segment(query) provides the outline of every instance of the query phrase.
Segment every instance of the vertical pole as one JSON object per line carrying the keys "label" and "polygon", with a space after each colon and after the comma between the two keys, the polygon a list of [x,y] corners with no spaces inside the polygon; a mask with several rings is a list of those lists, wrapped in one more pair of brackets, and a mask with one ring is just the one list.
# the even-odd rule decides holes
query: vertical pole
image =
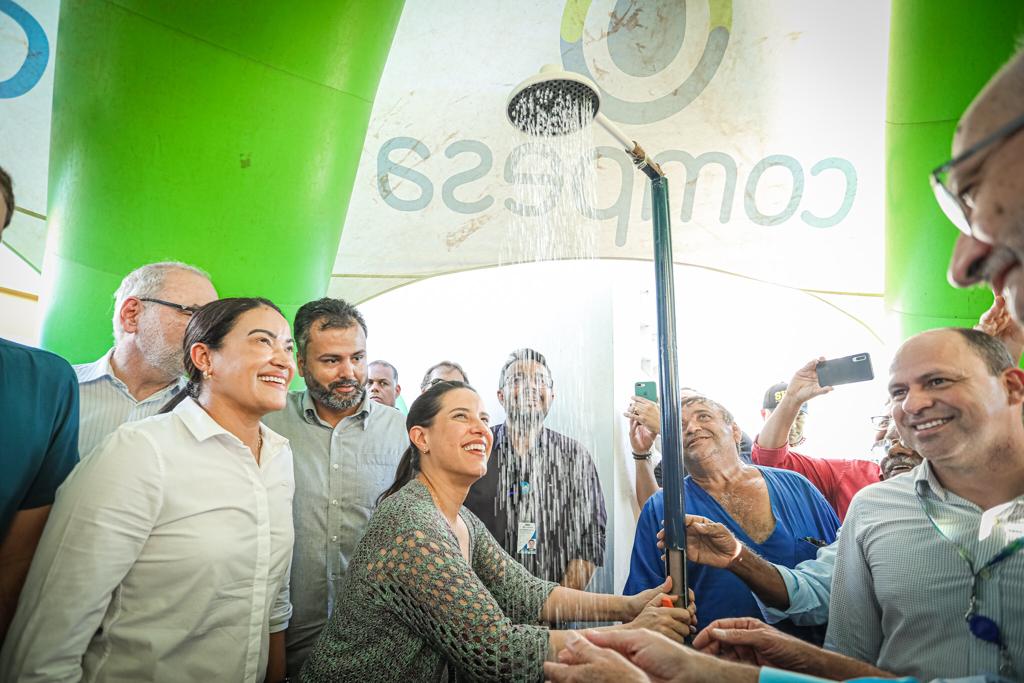
{"label": "vertical pole", "polygon": [[221,296],[266,296],[279,305],[289,319],[302,304],[327,290],[378,84],[403,7],[403,1],[361,2],[330,0],[254,3],[243,0],[153,2],[149,0],[62,0],[56,49],[48,195],[48,237],[44,268],[43,346],[79,363],[95,359],[110,346],[113,294],[124,274],[150,261],[182,260],[207,269]]}
{"label": "vertical pole", "polygon": [[684,608],[688,603],[687,590],[684,485],[685,470],[682,453],[674,292],[674,275],[668,185],[668,180],[664,175],[647,173],[651,178],[655,274],[659,355],[662,453],[665,515],[665,537],[667,572],[673,579],[672,593],[681,596]]}

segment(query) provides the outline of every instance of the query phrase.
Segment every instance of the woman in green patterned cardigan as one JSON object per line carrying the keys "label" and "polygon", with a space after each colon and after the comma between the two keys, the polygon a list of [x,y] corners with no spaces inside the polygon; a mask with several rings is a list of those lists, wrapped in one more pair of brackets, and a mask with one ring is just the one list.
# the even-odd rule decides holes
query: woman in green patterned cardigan
{"label": "woman in green patterned cardigan", "polygon": [[501,548],[480,521],[462,505],[471,485],[484,474],[493,440],[483,402],[469,384],[443,381],[430,388],[412,404],[407,420],[410,444],[398,467],[395,484],[385,492],[351,561],[345,583],[328,624],[301,673],[301,681],[417,682],[447,680],[470,681],[540,681],[545,659],[554,660],[570,633],[547,629],[542,623],[573,621],[617,621],[625,623],[604,629],[649,628],[681,642],[695,622],[694,610],[660,606],[670,583],[634,596],[601,595],[568,589],[533,577]]}

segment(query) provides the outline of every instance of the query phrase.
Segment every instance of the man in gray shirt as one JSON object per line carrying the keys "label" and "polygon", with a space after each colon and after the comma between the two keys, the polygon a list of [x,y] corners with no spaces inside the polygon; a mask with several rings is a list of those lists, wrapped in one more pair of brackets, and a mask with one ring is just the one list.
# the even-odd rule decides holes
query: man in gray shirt
{"label": "man in gray shirt", "polygon": [[296,314],[293,333],[296,341],[298,370],[307,384],[306,391],[290,393],[286,408],[263,419],[270,428],[289,439],[294,456],[295,490],[293,507],[295,539],[290,588],[294,611],[286,636],[288,672],[298,674],[327,621],[344,580],[351,555],[362,536],[379,494],[393,482],[397,464],[409,441],[400,411],[368,399],[367,385],[366,324],[358,310],[342,300],[325,298],[304,304]]}

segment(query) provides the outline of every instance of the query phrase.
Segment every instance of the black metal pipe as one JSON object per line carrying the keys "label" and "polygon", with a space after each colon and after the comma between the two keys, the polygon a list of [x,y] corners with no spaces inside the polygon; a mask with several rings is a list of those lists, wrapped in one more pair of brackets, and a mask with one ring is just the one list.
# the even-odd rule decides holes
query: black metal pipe
{"label": "black metal pipe", "polygon": [[668,178],[659,172],[655,177],[651,177],[653,229],[653,243],[657,308],[657,325],[660,380],[659,387],[661,426],[665,527],[666,567],[667,575],[673,578],[672,594],[682,596],[681,605],[688,606],[686,555],[685,508],[684,478],[686,473],[682,455],[681,413],[679,398],[675,305],[674,298],[674,271],[668,187]]}

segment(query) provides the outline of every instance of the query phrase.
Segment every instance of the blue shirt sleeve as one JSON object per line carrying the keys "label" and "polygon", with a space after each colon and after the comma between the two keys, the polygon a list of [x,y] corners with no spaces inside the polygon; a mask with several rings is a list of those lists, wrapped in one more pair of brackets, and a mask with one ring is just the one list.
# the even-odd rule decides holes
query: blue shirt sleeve
{"label": "blue shirt sleeve", "polygon": [[29,509],[50,505],[54,502],[56,491],[79,461],[78,443],[79,421],[79,395],[77,379],[70,365],[61,358],[52,389],[55,408],[54,424],[47,450],[35,477],[21,502],[20,509]]}
{"label": "blue shirt sleeve", "polygon": [[661,553],[657,547],[657,533],[660,529],[663,516],[663,491],[657,491],[645,504],[637,524],[630,564],[630,572],[623,590],[625,595],[632,595],[659,585],[665,580],[664,564],[660,558]]}

